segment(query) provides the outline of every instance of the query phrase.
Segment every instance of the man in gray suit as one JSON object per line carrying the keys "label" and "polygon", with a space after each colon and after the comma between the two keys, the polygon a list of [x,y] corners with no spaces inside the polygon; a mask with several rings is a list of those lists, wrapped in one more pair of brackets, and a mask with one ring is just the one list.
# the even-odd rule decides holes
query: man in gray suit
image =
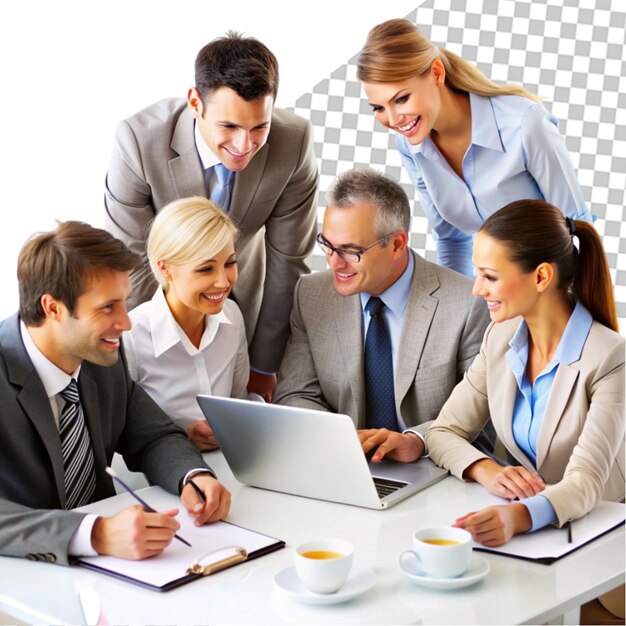
{"label": "man in gray suit", "polygon": [[[98,517],[68,510],[115,494],[111,478],[105,471],[116,451],[122,454],[130,469],[147,473],[149,480],[181,496],[181,502],[198,524],[226,517],[231,498],[188,439],[129,376],[120,343],[121,333],[131,327],[124,303],[130,292],[129,271],[141,260],[108,232],[79,222],[66,222],[50,233],[37,234],[23,246],[18,262],[20,312],[0,323],[0,517],[0,554],[67,564],[71,555],[108,554],[134,560],[157,555],[170,543],[178,527],[175,509],[161,513],[150,513],[137,506],[128,508],[111,517]],[[192,477],[207,497],[204,505],[187,482]]]}
{"label": "man in gray suit", "polygon": [[[485,304],[472,296],[470,280],[453,271],[426,261],[409,248],[410,209],[407,196],[398,184],[372,169],[356,169],[339,176],[327,194],[327,205],[322,230],[317,239],[327,258],[331,270],[304,277],[297,283],[291,317],[291,336],[280,371],[275,399],[277,403],[348,414],[354,419],[364,452],[371,453],[373,462],[386,458],[410,463],[425,453],[423,434],[477,354],[489,319]],[[374,326],[387,336],[388,356],[369,335]],[[371,304],[382,300],[382,324],[375,323]],[[381,420],[385,397],[389,406],[386,426]],[[381,385],[381,376],[388,381]]]}
{"label": "man in gray suit", "polygon": [[142,268],[132,275],[133,289],[130,308],[152,297],[157,287],[146,259],[146,236],[153,218],[169,201],[190,196],[208,196],[227,211],[241,231],[237,247],[239,279],[232,293],[243,313],[249,345],[251,369],[249,389],[270,400],[276,383],[276,375],[289,334],[288,320],[296,279],[309,272],[308,259],[315,243],[317,164],[313,149],[312,128],[306,120],[274,106],[278,85],[278,64],[273,54],[260,41],[232,33],[208,43],[198,54],[195,65],[195,87],[189,89],[187,99],[165,99],[119,123],[105,190],[106,228],[145,260]]}

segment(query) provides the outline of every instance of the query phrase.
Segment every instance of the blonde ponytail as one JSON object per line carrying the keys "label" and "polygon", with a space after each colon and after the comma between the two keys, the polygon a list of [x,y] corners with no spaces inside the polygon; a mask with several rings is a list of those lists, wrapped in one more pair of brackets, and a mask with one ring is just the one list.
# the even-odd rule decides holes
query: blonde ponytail
{"label": "blonde ponytail", "polygon": [[437,47],[424,36],[412,22],[404,19],[393,19],[382,23],[372,29],[359,56],[357,71],[357,76],[360,81],[372,83],[399,82],[420,75],[429,70],[434,60],[441,59],[446,72],[446,82],[450,88],[485,96],[512,95],[522,96],[540,102],[539,97],[521,86],[512,84],[498,85],[485,76],[478,68],[454,53]]}
{"label": "blonde ponytail", "polygon": [[537,102],[541,102],[540,98],[520,85],[510,84],[498,85],[485,76],[479,69],[455,53],[444,49],[440,49],[440,57],[446,71],[446,81],[452,89],[474,93],[481,96],[515,95],[528,98]]}

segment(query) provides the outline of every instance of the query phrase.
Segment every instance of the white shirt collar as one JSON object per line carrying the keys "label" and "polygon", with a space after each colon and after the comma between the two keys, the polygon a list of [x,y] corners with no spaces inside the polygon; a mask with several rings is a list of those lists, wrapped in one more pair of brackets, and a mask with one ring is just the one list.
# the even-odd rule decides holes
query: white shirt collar
{"label": "white shirt collar", "polygon": [[202,165],[205,170],[210,168],[220,162],[216,155],[212,151],[204,140],[199,130],[198,123],[194,119],[194,133],[196,148],[201,159]]}
{"label": "white shirt collar", "polygon": [[150,333],[152,338],[155,359],[180,342],[190,355],[196,354],[213,341],[220,324],[233,324],[232,320],[228,316],[224,309],[216,315],[206,315],[205,329],[198,350],[194,347],[176,321],[167,303],[164,293],[159,287],[150,302],[149,313]]}
{"label": "white shirt collar", "polygon": [[80,365],[72,376],[69,375],[49,360],[39,349],[34,342],[24,322],[20,319],[20,329],[23,342],[28,355],[45,389],[48,398],[52,398],[64,390],[74,377],[77,381],[80,370]]}

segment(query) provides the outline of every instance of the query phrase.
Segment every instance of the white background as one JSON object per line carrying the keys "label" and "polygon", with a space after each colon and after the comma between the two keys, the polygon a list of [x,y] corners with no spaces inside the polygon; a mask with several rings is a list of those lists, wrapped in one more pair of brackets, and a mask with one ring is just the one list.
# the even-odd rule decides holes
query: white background
{"label": "white background", "polygon": [[100,227],[104,224],[103,187],[117,121],[164,97],[184,96],[193,82],[193,65],[197,51],[208,41],[232,29],[262,40],[279,59],[281,78],[277,106],[290,107],[302,95],[359,51],[370,28],[384,20],[408,15],[422,1],[320,0],[305,2],[234,0],[108,0],[102,3],[91,0],[31,0],[27,2],[5,2],[0,9],[0,53],[1,65],[0,134],[2,154],[0,185],[0,209],[3,217],[0,232],[1,283],[0,320],[17,310],[16,257],[25,239],[36,231],[53,229],[56,220],[79,219]]}

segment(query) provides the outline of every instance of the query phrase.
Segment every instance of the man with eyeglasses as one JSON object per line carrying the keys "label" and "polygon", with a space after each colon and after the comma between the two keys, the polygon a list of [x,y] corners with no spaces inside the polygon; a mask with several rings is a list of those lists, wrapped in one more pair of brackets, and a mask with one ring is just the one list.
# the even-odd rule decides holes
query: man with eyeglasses
{"label": "man with eyeglasses", "polygon": [[[329,189],[322,231],[316,239],[326,256],[330,270],[302,277],[296,285],[291,320],[291,335],[281,367],[275,398],[276,403],[348,414],[354,419],[364,452],[375,462],[385,458],[410,463],[426,453],[422,436],[478,352],[489,318],[485,304],[471,295],[471,280],[453,271],[428,262],[409,248],[410,206],[406,194],[398,184],[370,168],[360,168],[341,174]],[[494,444],[485,436],[482,445],[490,452]]]}

